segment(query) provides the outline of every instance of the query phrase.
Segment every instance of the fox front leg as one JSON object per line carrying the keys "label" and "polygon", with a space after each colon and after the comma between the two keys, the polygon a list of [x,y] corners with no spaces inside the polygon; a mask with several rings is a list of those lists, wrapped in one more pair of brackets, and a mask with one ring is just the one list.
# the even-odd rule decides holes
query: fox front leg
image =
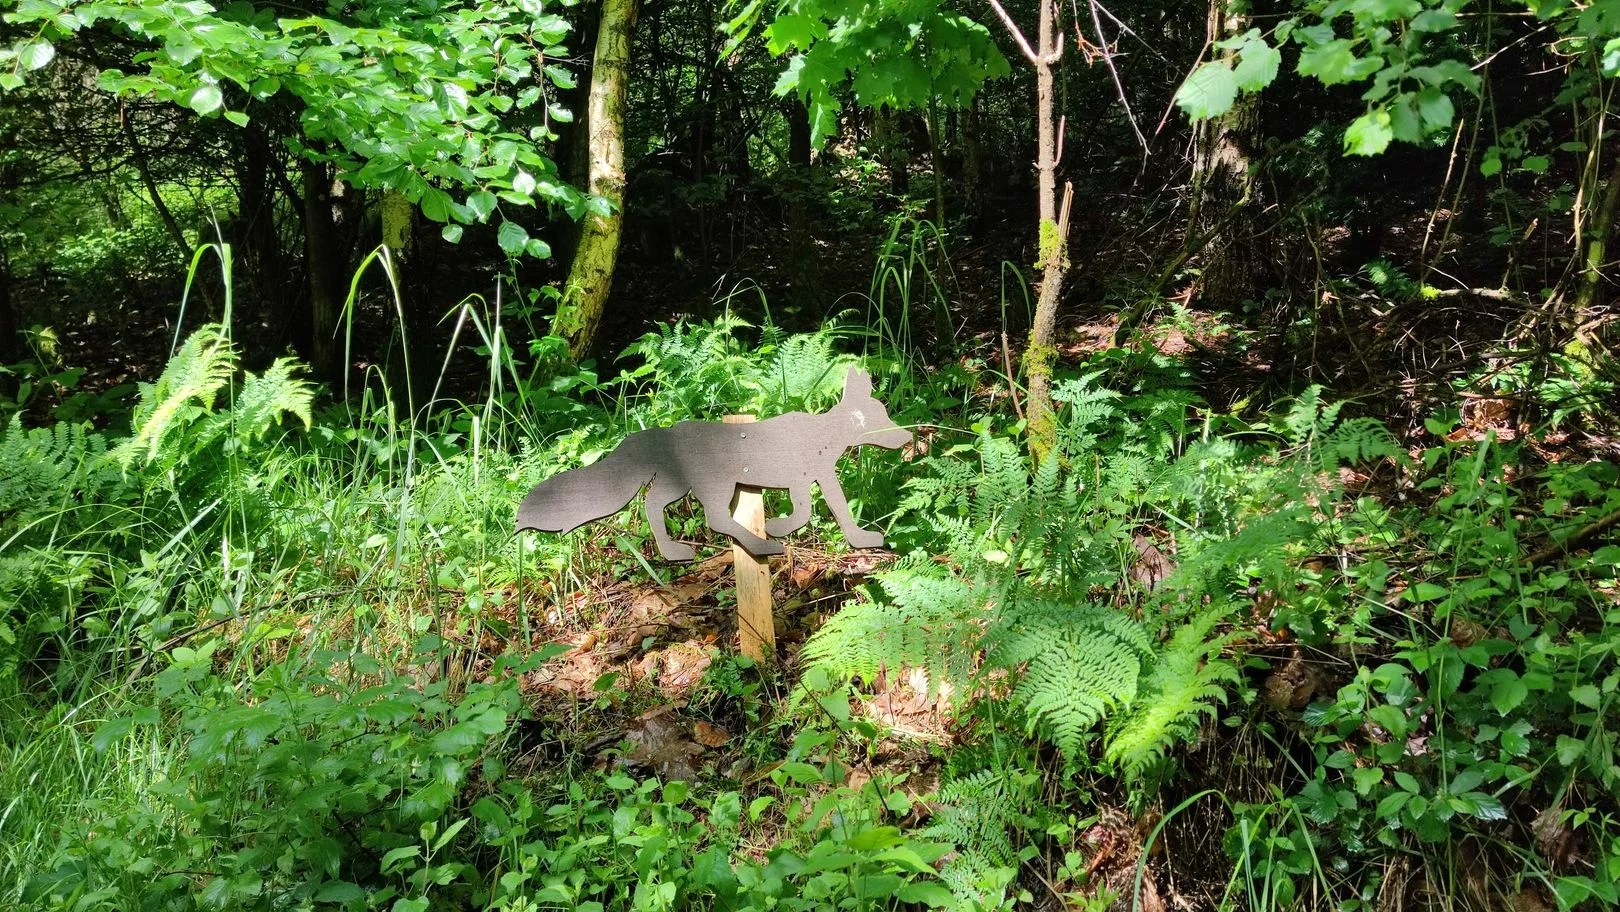
{"label": "fox front leg", "polygon": [[695,557],[695,550],[689,545],[675,541],[669,534],[665,512],[668,505],[684,497],[687,492],[656,478],[646,494],[645,511],[648,524],[662,558],[671,561],[689,561]]}
{"label": "fox front leg", "polygon": [[884,546],[884,537],[881,532],[864,529],[855,522],[835,472],[818,480],[819,487],[831,513],[837,521],[851,547],[858,548],[879,548]]}
{"label": "fox front leg", "polygon": [[812,510],[811,483],[807,480],[803,484],[788,489],[793,511],[787,515],[767,519],[765,528],[768,536],[781,537],[791,534],[806,525],[811,517]]}

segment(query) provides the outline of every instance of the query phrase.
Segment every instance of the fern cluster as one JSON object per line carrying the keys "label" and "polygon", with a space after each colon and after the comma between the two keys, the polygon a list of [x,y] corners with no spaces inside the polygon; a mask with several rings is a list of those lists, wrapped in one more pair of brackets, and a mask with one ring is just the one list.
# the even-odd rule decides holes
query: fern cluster
{"label": "fern cluster", "polygon": [[20,415],[14,415],[0,436],[0,520],[0,529],[15,528],[41,513],[64,508],[78,496],[95,493],[110,481],[102,460],[107,447],[104,438],[81,425],[63,422],[46,427],[23,429]]}
{"label": "fern cluster", "polygon": [[745,412],[768,416],[795,410],[816,410],[838,400],[847,370],[855,359],[836,350],[837,341],[845,334],[841,320],[830,320],[814,333],[792,334],[769,322],[758,328],[759,341],[756,347],[740,335],[757,327],[729,312],[713,321],[663,323],[626,348],[624,356],[639,358],[641,363],[619,375],[619,384],[640,389],[644,394],[635,408],[635,418],[643,425],[666,424],[685,419],[712,419],[728,412]]}
{"label": "fern cluster", "polygon": [[[912,666],[953,684],[959,696],[1001,694],[1026,723],[1072,759],[1100,736],[1103,758],[1133,779],[1151,773],[1173,743],[1193,738],[1240,678],[1228,657],[1231,621],[1256,577],[1274,586],[1296,574],[1297,560],[1323,524],[1328,497],[1317,476],[1339,465],[1397,455],[1392,437],[1373,421],[1340,419],[1338,405],[1322,406],[1317,389],[1308,390],[1287,414],[1280,429],[1293,454],[1280,460],[1195,429],[1188,417],[1197,400],[1186,385],[1157,378],[1138,396],[1113,388],[1121,378],[1101,370],[1060,384],[1054,396],[1065,404],[1056,454],[1032,469],[1015,439],[982,432],[975,444],[928,459],[929,473],[910,481],[900,511],[936,535],[930,552],[907,557],[812,637],[804,654],[811,664],[847,681]],[[1140,559],[1134,542],[1169,529],[1176,570],[1150,593],[1135,589],[1126,571]]]}
{"label": "fern cluster", "polygon": [[292,359],[280,358],[261,374],[247,373],[226,409],[217,409],[219,397],[232,383],[238,370],[238,355],[225,327],[209,323],[196,330],[175,353],[156,382],[140,384],[140,398],[132,418],[133,435],[115,450],[115,456],[126,469],[138,462],[172,468],[228,437],[242,444],[263,438],[287,414],[297,417],[307,429],[312,423],[313,386],[294,375],[297,365]]}
{"label": "fern cluster", "polygon": [[943,880],[966,908],[996,908],[1002,905],[1007,888],[1013,883],[1021,860],[1013,837],[1016,831],[1028,828],[1038,808],[1037,787],[1041,777],[1013,770],[986,770],[952,780],[940,789],[934,813],[922,835],[927,839],[951,843],[957,850],[940,872]]}

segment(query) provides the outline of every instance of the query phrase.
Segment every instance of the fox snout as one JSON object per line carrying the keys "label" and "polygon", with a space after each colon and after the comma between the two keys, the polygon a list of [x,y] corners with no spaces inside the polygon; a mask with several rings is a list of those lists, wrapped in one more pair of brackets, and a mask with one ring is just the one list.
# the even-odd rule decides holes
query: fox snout
{"label": "fox snout", "polygon": [[865,432],[858,441],[864,445],[871,445],[886,449],[900,449],[911,443],[913,438],[911,432],[894,424],[885,417],[883,423],[887,426]]}

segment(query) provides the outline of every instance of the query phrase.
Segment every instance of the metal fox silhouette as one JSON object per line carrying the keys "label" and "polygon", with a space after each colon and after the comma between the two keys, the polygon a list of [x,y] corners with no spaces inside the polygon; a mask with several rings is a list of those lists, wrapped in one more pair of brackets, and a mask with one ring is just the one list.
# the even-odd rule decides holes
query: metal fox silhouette
{"label": "metal fox silhouette", "polygon": [[837,476],[836,463],[846,449],[866,444],[897,450],[911,441],[911,434],[891,421],[883,404],[871,396],[871,378],[864,370],[850,369],[841,402],[823,415],[795,412],[748,425],[685,421],[668,428],[651,428],[628,436],[614,451],[592,465],[559,474],[539,484],[524,498],[517,512],[517,528],[563,533],[618,512],[644,487],[648,487],[644,510],[662,558],[673,561],[691,560],[695,550],[670,538],[664,513],[667,506],[691,493],[701,502],[709,529],[730,536],[756,558],[783,552],[783,544],[757,536],[731,518],[731,504],[738,485],[789,490],[793,507],[791,514],[766,520],[766,536],[784,536],[806,525],[811,515],[811,484],[815,483],[852,547],[882,547],[883,534],[856,526]]}

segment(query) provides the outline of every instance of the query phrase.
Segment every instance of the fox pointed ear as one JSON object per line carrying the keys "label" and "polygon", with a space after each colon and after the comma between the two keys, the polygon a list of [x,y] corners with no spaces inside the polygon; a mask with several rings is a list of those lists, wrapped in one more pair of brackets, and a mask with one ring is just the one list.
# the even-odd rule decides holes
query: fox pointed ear
{"label": "fox pointed ear", "polygon": [[843,396],[845,400],[864,398],[870,398],[872,391],[872,379],[868,372],[858,367],[851,367],[847,375]]}

